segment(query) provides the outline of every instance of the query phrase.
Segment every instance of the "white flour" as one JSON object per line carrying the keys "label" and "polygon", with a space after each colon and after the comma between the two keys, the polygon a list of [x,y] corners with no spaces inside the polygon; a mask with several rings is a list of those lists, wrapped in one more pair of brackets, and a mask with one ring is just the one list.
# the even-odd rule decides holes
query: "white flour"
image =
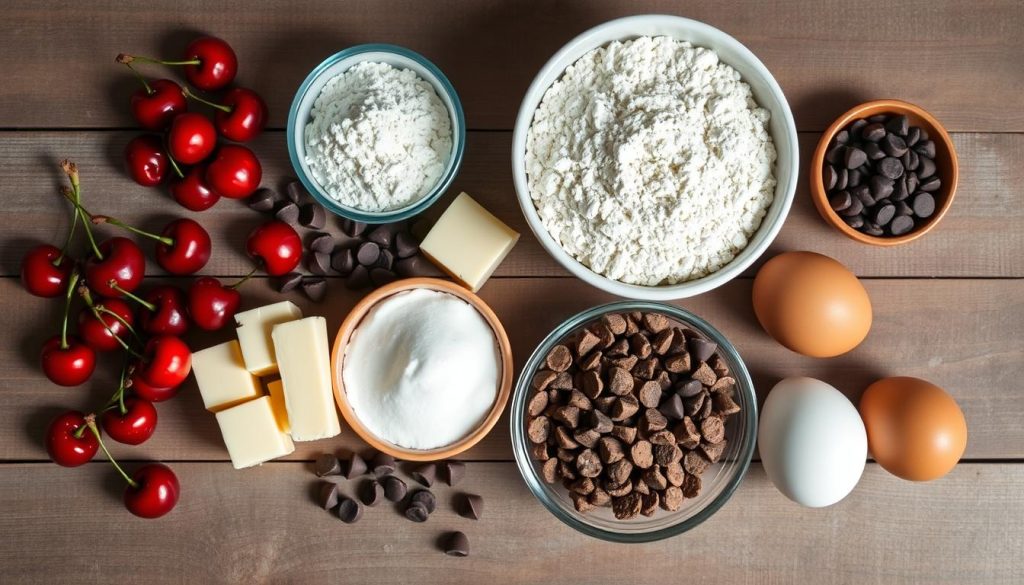
{"label": "white flour", "polygon": [[384,63],[362,62],[328,81],[315,101],[305,132],[306,162],[313,176],[326,192],[344,205],[371,212],[389,211],[407,206],[427,195],[440,178],[451,155],[452,140],[451,123],[447,110],[431,85],[409,69],[398,69]]}
{"label": "white flour", "polygon": [[767,128],[769,113],[755,104],[749,87],[732,67],[719,62],[716,52],[664,37],[643,37],[627,42],[615,42],[585,54],[546,91],[528,132],[525,162],[530,193],[547,230],[569,254],[598,273],[623,282],[649,286],[679,283],[713,273],[733,259],[747,244],[772,201],[776,182],[773,173],[776,152]]}

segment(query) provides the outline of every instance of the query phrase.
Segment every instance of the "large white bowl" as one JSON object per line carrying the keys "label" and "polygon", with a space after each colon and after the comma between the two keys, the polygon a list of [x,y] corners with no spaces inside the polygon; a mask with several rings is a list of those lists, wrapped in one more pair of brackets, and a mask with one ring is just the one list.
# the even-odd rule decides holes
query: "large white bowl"
{"label": "large white bowl", "polygon": [[[773,76],[754,54],[733,37],[704,23],[676,16],[662,15],[640,15],[613,20],[586,31],[568,43],[551,58],[540,71],[527,91],[516,119],[512,151],[513,178],[520,205],[531,229],[546,250],[560,263],[576,276],[595,287],[622,297],[649,300],[667,300],[689,297],[714,289],[740,274],[764,252],[778,233],[790,209],[797,183],[799,160],[796,128],[787,100]],[[548,232],[538,214],[528,188],[524,161],[527,135],[536,109],[548,88],[560,77],[565,69],[590,50],[614,41],[626,40],[642,36],[668,36],[716,51],[721,61],[736,69],[750,87],[758,104],[772,113],[769,128],[777,153],[775,173],[777,184],[774,199],[757,231],[752,235],[747,246],[729,263],[713,274],[675,285],[647,286],[628,284],[608,278],[593,271],[568,254]]]}

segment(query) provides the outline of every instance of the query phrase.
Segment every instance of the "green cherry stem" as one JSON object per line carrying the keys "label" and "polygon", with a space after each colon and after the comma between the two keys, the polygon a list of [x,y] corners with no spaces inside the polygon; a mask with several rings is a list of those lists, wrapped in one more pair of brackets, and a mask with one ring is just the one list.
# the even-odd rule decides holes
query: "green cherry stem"
{"label": "green cherry stem", "polygon": [[231,289],[236,289],[251,278],[257,273],[258,269],[254,267],[248,274],[243,277],[238,281],[232,284],[225,287]]}
{"label": "green cherry stem", "polygon": [[90,431],[93,433],[105,455],[118,472],[132,488],[138,488],[138,483],[131,478],[120,466],[110,453],[103,441],[100,433],[95,421],[95,414],[88,414],[85,418],[86,424]]}
{"label": "green cherry stem", "polygon": [[127,360],[122,367],[117,391],[113,394],[106,404],[103,409],[105,411],[115,407],[119,409],[119,412],[123,417],[127,412],[124,402],[124,394],[126,389],[127,373],[129,365]]}
{"label": "green cherry stem", "polygon": [[148,57],[131,55],[122,53],[117,56],[116,61],[123,64],[130,64],[135,61],[154,64],[159,64],[169,66],[200,65],[201,61],[198,59],[175,61],[168,61],[155,59]]}
{"label": "green cherry stem", "polygon": [[69,315],[71,306],[79,276],[77,271],[73,271],[70,278],[65,300],[62,322],[61,333],[61,349],[67,349],[69,346],[67,340]]}
{"label": "green cherry stem", "polygon": [[132,293],[121,288],[115,279],[111,279],[108,284],[112,289],[117,291],[121,294],[144,307],[151,312],[156,312],[157,307],[153,304],[137,296]]}
{"label": "green cherry stem", "polygon": [[203,104],[221,111],[225,113],[232,113],[232,107],[215,103],[201,97],[193,92],[187,87],[183,87],[182,93],[186,98],[195,100]]}
{"label": "green cherry stem", "polygon": [[[152,95],[154,91],[143,76],[132,66],[130,62],[122,62],[134,75],[137,79],[144,87],[147,95]],[[120,57],[121,55],[117,56]]]}
{"label": "green cherry stem", "polygon": [[168,159],[176,175],[180,178],[184,178],[184,174],[177,162],[170,153],[168,145],[165,142],[165,150]]}
{"label": "green cherry stem", "polygon": [[94,224],[110,224],[119,227],[128,231],[144,237],[149,238],[162,243],[168,246],[174,246],[174,239],[154,234],[140,229],[130,225],[122,221],[112,217],[104,215],[90,215],[90,221]]}
{"label": "green cherry stem", "polygon": [[77,170],[74,166],[74,163],[68,163],[74,169],[74,173],[68,173],[72,178],[72,187],[62,186],[60,192],[75,208],[76,215],[81,216],[86,234],[93,252],[97,259],[103,260],[103,256],[99,249],[89,224],[91,216],[87,210],[80,204],[81,195],[80,186],[77,179]]}

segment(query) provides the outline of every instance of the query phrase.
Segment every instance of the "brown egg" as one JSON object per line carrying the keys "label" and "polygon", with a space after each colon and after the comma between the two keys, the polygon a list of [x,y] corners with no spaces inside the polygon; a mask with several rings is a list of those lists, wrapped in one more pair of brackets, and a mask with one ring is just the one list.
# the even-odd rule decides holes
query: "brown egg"
{"label": "brown egg", "polygon": [[943,476],[955,466],[965,451],[967,439],[967,428],[963,413],[953,398],[941,388],[921,379],[910,377],[891,377],[877,381],[867,388],[860,401],[859,409],[867,431],[869,452],[885,470],[901,478],[914,481],[929,481]]}
{"label": "brown egg", "polygon": [[811,252],[787,252],[772,258],[759,271],[753,283],[753,306],[757,318],[767,333],[784,346],[796,352],[813,357],[833,357],[850,351],[866,337],[872,325],[872,308],[867,292],[855,275],[839,262],[829,257]]}

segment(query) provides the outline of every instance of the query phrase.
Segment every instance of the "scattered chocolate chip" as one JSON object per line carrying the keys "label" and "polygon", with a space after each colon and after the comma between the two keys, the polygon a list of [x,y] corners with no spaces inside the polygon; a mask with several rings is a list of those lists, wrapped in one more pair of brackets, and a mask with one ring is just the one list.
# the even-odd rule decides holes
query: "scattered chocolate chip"
{"label": "scattered chocolate chip", "polygon": [[410,476],[425,487],[431,487],[435,482],[437,474],[437,467],[435,463],[431,462],[421,465],[411,472]]}
{"label": "scattered chocolate chip", "polygon": [[401,231],[394,236],[393,242],[396,256],[399,258],[407,258],[413,256],[419,252],[419,246],[414,237],[409,232]]}
{"label": "scattered chocolate chip", "polygon": [[412,504],[418,503],[423,505],[426,509],[428,513],[433,513],[436,508],[436,496],[430,490],[424,489],[414,492],[410,500]]}
{"label": "scattered chocolate chip", "polygon": [[337,251],[332,255],[330,264],[331,268],[343,276],[348,276],[353,270],[356,264],[354,251],[350,248],[345,248]]}
{"label": "scattered chocolate chip", "polygon": [[315,233],[309,243],[309,249],[313,251],[329,255],[334,251],[335,245],[335,239],[331,234],[324,232]]}
{"label": "scattered chocolate chip", "polygon": [[308,203],[301,206],[299,213],[298,220],[299,224],[305,227],[318,230],[323,228],[326,223],[326,212],[324,208],[317,203]]}
{"label": "scattered chocolate chip", "polygon": [[434,272],[431,264],[420,255],[414,255],[414,256],[398,260],[394,266],[395,272],[403,277],[414,277],[430,275]]}
{"label": "scattered chocolate chip", "polygon": [[449,486],[454,486],[461,482],[466,473],[466,465],[459,461],[453,461],[449,460],[441,463],[441,476],[444,482]]}
{"label": "scattered chocolate chip", "polygon": [[382,224],[375,228],[366,235],[366,239],[370,242],[377,244],[381,248],[389,248],[393,237],[392,228],[389,224]]}
{"label": "scattered chocolate chip", "polygon": [[302,291],[309,299],[315,302],[320,302],[326,297],[327,289],[327,281],[322,277],[317,276],[315,277],[303,277],[301,284]]}
{"label": "scattered chocolate chip", "polygon": [[894,236],[897,236],[905,234],[912,230],[914,226],[914,221],[910,216],[902,215],[894,218],[889,225],[889,233]]}
{"label": "scattered chocolate chip", "polygon": [[358,522],[361,518],[363,513],[363,509],[359,502],[350,498],[344,497],[338,502],[337,515],[342,521],[349,524]]}
{"label": "scattered chocolate chip", "polygon": [[264,187],[257,190],[247,199],[247,205],[252,209],[259,212],[269,212],[273,210],[277,201],[277,197],[273,190]]}
{"label": "scattered chocolate chip", "polygon": [[396,476],[390,475],[383,478],[384,494],[386,499],[392,502],[397,502],[402,500],[405,496],[407,492],[407,486],[403,480]]}
{"label": "scattered chocolate chip", "polygon": [[334,482],[326,481],[321,481],[318,490],[318,504],[325,510],[330,510],[334,508],[338,505],[338,487]]}
{"label": "scattered chocolate chip", "polygon": [[330,269],[331,258],[328,254],[319,252],[311,252],[307,254],[307,267],[312,274],[323,276],[329,273]]}
{"label": "scattered chocolate chip", "polygon": [[369,272],[370,281],[377,287],[383,286],[392,282],[398,279],[397,275],[389,270],[382,268],[372,268]]}
{"label": "scattered chocolate chip", "polygon": [[350,218],[342,218],[340,221],[340,226],[344,234],[351,237],[360,237],[365,233],[368,227],[368,224],[349,219]]}
{"label": "scattered chocolate chip", "polygon": [[372,507],[377,505],[384,498],[384,488],[381,483],[374,479],[367,479],[361,486],[360,500],[367,506]]}
{"label": "scattered chocolate chip", "polygon": [[358,290],[366,288],[370,285],[370,278],[368,269],[362,265],[356,265],[346,279],[346,287],[352,290]]}
{"label": "scattered chocolate chip", "polygon": [[392,474],[395,471],[396,465],[394,457],[386,453],[377,451],[372,459],[369,467],[373,473],[378,478]]}
{"label": "scattered chocolate chip", "polygon": [[330,475],[340,475],[341,471],[339,460],[334,454],[321,454],[316,458],[314,465],[314,472],[318,477],[322,477]]}
{"label": "scattered chocolate chip", "polygon": [[278,281],[278,291],[282,293],[287,293],[293,290],[299,286],[303,278],[302,274],[298,272],[292,272],[282,277]]}
{"label": "scattered chocolate chip", "polygon": [[[461,516],[475,520],[480,519],[482,513],[483,503],[483,498],[475,494],[459,494],[456,499],[458,512]],[[593,483],[590,482],[591,489],[587,493],[593,490]]]}
{"label": "scattered chocolate chip", "polygon": [[358,248],[356,254],[356,258],[359,264],[363,266],[369,267],[374,265],[379,257],[381,248],[377,243],[371,242],[363,242]]}
{"label": "scattered chocolate chip", "polygon": [[349,458],[340,460],[341,470],[341,475],[350,480],[366,473],[368,469],[366,462],[358,453],[352,453]]}
{"label": "scattered chocolate chip", "polygon": [[297,180],[293,179],[286,184],[285,193],[286,197],[294,204],[300,204],[304,202],[308,195],[303,185]]}
{"label": "scattered chocolate chip", "polygon": [[459,557],[465,557],[469,556],[469,541],[467,536],[463,532],[457,531],[448,533],[443,539],[445,555]]}
{"label": "scattered chocolate chip", "polygon": [[294,226],[298,224],[299,211],[298,206],[291,202],[287,202],[279,206],[275,212],[275,218],[288,224]]}
{"label": "scattered chocolate chip", "polygon": [[422,523],[428,519],[430,513],[427,509],[426,505],[421,502],[411,502],[406,508],[404,514],[406,518],[414,522]]}

